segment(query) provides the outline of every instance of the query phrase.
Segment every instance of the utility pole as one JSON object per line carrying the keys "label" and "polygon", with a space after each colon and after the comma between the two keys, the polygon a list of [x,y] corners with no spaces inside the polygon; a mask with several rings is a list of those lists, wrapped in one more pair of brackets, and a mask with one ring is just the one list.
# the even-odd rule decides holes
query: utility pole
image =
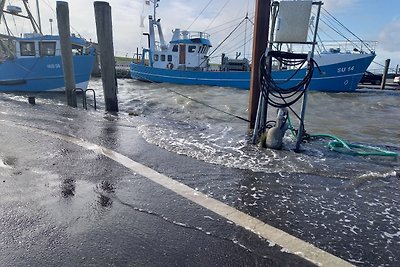
{"label": "utility pole", "polygon": [[271,0],[256,0],[256,2],[254,32],[253,44],[252,57],[253,57],[251,69],[250,94],[249,101],[249,128],[252,129],[254,128],[257,114],[257,111],[260,93],[259,80],[259,61],[265,50],[267,46],[269,33],[269,26],[270,12]]}

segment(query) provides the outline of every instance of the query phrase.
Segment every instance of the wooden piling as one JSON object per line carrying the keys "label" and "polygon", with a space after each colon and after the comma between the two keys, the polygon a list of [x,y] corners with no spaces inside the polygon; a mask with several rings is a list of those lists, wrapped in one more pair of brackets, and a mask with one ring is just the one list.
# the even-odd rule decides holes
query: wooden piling
{"label": "wooden piling", "polygon": [[270,10],[271,0],[256,0],[255,18],[254,29],[253,48],[252,53],[253,57],[251,69],[250,93],[249,102],[249,128],[252,129],[254,128],[257,114],[257,111],[260,93],[259,80],[259,60],[265,51],[268,42],[269,28]]}
{"label": "wooden piling", "polygon": [[72,50],[72,46],[70,36],[70,31],[69,10],[68,3],[63,1],[57,1],[56,5],[57,21],[58,28],[60,39],[61,50],[63,69],[65,85],[65,89],[67,101],[67,104],[72,107],[77,107],[77,100],[75,92],[75,80],[74,71]]}
{"label": "wooden piling", "polygon": [[108,2],[99,1],[95,1],[94,3],[96,26],[98,42],[100,50],[100,54],[101,72],[103,87],[106,111],[113,112],[118,112],[117,85],[116,80],[115,65],[115,61],[113,43],[112,22],[111,11],[111,7]]}
{"label": "wooden piling", "polygon": [[380,89],[382,90],[385,89],[386,81],[389,67],[390,63],[390,59],[386,59],[385,63],[384,70],[382,78],[381,87]]}

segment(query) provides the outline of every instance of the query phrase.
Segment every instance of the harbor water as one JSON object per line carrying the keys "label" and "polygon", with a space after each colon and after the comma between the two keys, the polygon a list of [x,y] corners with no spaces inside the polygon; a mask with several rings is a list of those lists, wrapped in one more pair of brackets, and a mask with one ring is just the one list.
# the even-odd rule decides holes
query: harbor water
{"label": "harbor water", "polygon": [[[302,144],[300,153],[294,153],[295,141],[288,130],[285,136],[283,149],[279,151],[267,149],[251,144],[247,123],[237,117],[248,118],[249,92],[230,88],[145,83],[127,79],[119,79],[118,86],[119,113],[115,122],[125,127],[136,127],[145,141],[164,150],[196,160],[201,164],[205,163],[217,166],[215,173],[193,174],[176,169],[174,178],[187,185],[341,258],[357,266],[396,266],[400,260],[400,166],[399,158],[371,156],[363,157],[332,151],[327,147],[329,139],[310,140]],[[352,143],[373,146],[400,154],[400,90],[383,91],[362,89],[354,93],[334,93],[310,92],[306,113],[305,128],[308,134],[332,134]],[[110,118],[105,115],[101,79],[92,79],[88,87],[96,90],[99,110],[95,111],[92,106],[93,102],[88,95],[88,111],[84,113],[88,120],[100,121]],[[36,102],[50,110],[64,104],[64,95],[55,93],[37,94]],[[26,95],[9,93],[1,95],[1,102],[26,101]],[[218,173],[219,167],[234,170],[228,175]],[[277,111],[270,109],[269,113],[270,119],[275,119]],[[292,116],[292,120],[297,128],[297,120]],[[218,111],[208,106],[216,107],[226,113]],[[129,147],[129,139],[122,142]],[[300,103],[293,108],[299,111]],[[191,179],[195,176],[202,179]]]}
{"label": "harbor water", "polygon": [[[239,117],[247,119],[248,113],[249,91],[228,88],[145,83],[121,79],[119,87],[120,110],[146,118],[149,123],[145,123],[139,128],[147,141],[170,151],[196,158],[208,162],[256,172],[275,173],[308,173],[346,179],[356,179],[370,175],[384,175],[395,171],[396,161],[390,166],[391,159],[349,157],[328,151],[327,145],[330,140],[319,140],[302,145],[303,153],[293,153],[295,143],[289,131],[284,140],[285,146],[282,152],[260,148],[249,143],[248,123],[237,118],[198,103],[198,101]],[[330,93],[313,92],[309,94],[305,123],[307,134],[332,134],[350,142],[380,147],[397,153],[400,148],[400,130],[399,115],[400,91],[377,91],[365,90],[355,93]],[[276,119],[276,109],[270,109],[269,118]],[[99,84],[95,82],[91,86],[98,88]],[[300,102],[294,109],[300,111]],[[291,114],[292,120],[296,123],[295,117]]]}

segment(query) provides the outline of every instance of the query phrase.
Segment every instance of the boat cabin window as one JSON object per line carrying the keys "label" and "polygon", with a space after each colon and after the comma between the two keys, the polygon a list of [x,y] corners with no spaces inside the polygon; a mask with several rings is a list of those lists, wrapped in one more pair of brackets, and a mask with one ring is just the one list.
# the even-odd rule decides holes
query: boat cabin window
{"label": "boat cabin window", "polygon": [[166,56],[165,55],[161,55],[161,61],[165,61],[166,60]]}
{"label": "boat cabin window", "polygon": [[174,45],[172,49],[173,52],[178,52],[178,45]]}
{"label": "boat cabin window", "polygon": [[154,61],[158,61],[159,60],[159,56],[160,55],[156,54],[154,56]]}
{"label": "boat cabin window", "polygon": [[188,48],[188,52],[190,53],[194,53],[196,49],[196,46],[192,45],[189,45]]}
{"label": "boat cabin window", "polygon": [[172,60],[172,55],[168,55],[168,56],[167,58],[170,63]]}
{"label": "boat cabin window", "polygon": [[56,42],[40,42],[39,45],[39,52],[40,56],[53,56],[55,55],[56,47]]}
{"label": "boat cabin window", "polygon": [[35,56],[35,43],[33,42],[20,42],[20,52],[21,56]]}
{"label": "boat cabin window", "polygon": [[16,42],[15,40],[7,39],[0,39],[0,60],[5,59],[9,57],[14,57],[16,54]]}
{"label": "boat cabin window", "polygon": [[83,46],[75,44],[72,44],[72,54],[75,55],[82,55],[83,53]]}
{"label": "boat cabin window", "polygon": [[207,48],[207,46],[203,45],[204,46],[199,46],[198,54],[199,53],[205,53]]}

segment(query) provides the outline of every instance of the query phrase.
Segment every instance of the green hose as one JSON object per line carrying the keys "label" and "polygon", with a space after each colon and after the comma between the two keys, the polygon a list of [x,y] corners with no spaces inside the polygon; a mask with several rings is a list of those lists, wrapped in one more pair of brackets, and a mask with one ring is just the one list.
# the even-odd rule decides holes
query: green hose
{"label": "green hose", "polygon": [[[349,143],[341,139],[336,136],[328,134],[316,134],[314,135],[309,135],[309,137],[314,138],[329,138],[333,140],[328,143],[328,148],[333,151],[350,155],[361,156],[381,156],[394,157],[398,157],[400,154],[395,152],[389,151],[376,147],[365,145]],[[293,136],[297,139],[297,135],[294,129],[289,116],[287,116],[287,121],[289,125],[289,128]]]}

